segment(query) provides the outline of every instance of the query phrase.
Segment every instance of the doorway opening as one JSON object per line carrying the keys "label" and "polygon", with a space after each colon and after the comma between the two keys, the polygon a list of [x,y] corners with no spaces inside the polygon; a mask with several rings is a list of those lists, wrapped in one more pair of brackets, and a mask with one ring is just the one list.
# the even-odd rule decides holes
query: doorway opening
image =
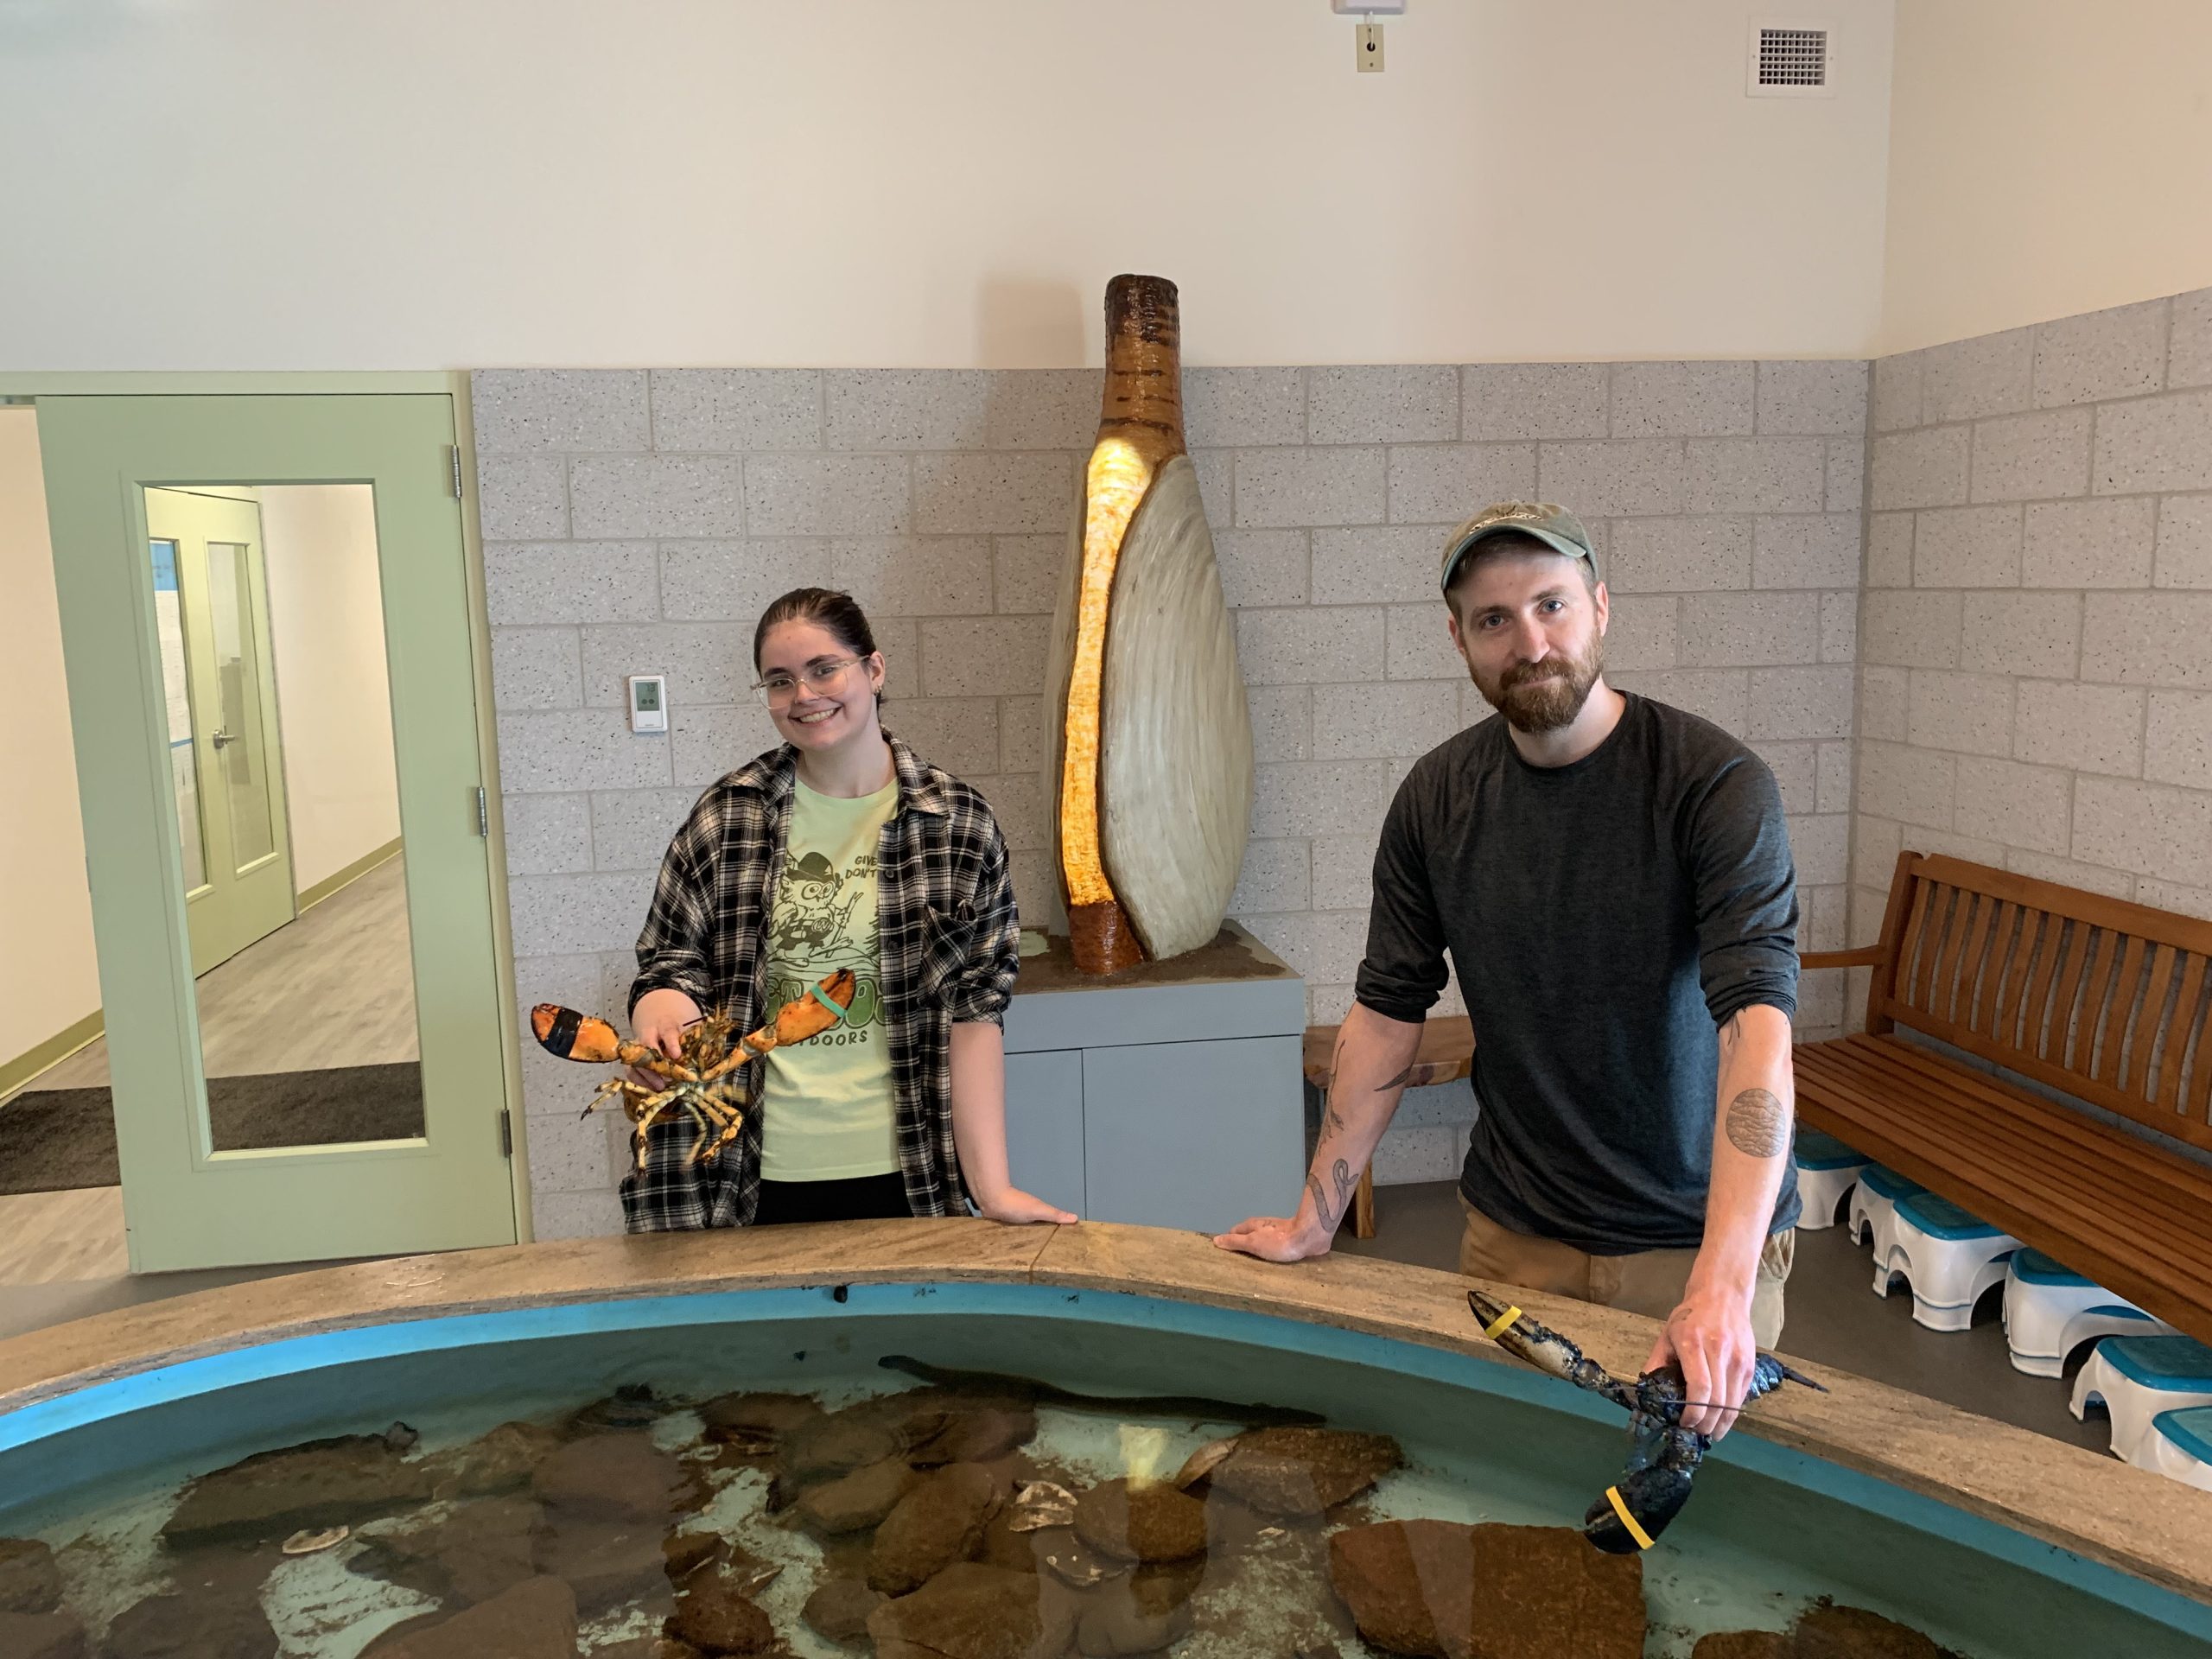
{"label": "doorway opening", "polygon": [[[372,495],[367,485],[339,484],[148,489],[149,558],[179,846],[215,1150],[414,1137],[422,1134],[421,1079]],[[109,1085],[105,1045],[97,1040],[30,1083],[25,1090],[70,1092],[70,1103],[23,1103],[88,1119],[106,1107],[90,1095]]]}
{"label": "doorway opening", "polygon": [[[16,715],[0,732],[0,765],[18,784],[0,800],[0,857],[16,875],[0,963],[0,1149],[26,1121],[10,1113],[25,1091],[47,1087],[77,1055],[101,1047],[104,1029],[60,629],[35,410],[28,405],[0,406],[0,588],[10,595],[11,650],[0,653],[0,696]],[[108,1156],[103,1179],[86,1181],[57,1170],[54,1180],[34,1175],[28,1160],[0,1150],[0,1285],[67,1285],[111,1277],[128,1268],[121,1195],[113,1170],[112,1113],[105,1124]]]}
{"label": "doorway opening", "polygon": [[60,397],[0,410],[0,496],[13,504],[0,556],[48,577],[16,586],[46,652],[46,753],[24,763],[73,787],[27,791],[0,809],[0,846],[58,900],[9,957],[18,978],[26,954],[73,964],[67,988],[0,1031],[0,1286],[115,1273],[283,1263],[513,1240],[517,1226],[505,1113],[509,1073],[490,847],[480,808],[485,766],[474,717],[482,670],[459,503],[408,463],[454,425],[448,397]]}

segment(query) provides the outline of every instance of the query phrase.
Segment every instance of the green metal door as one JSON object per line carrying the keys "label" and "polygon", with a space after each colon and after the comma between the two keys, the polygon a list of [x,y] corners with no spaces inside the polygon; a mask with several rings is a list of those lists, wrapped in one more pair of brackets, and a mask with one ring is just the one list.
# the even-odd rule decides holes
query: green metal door
{"label": "green metal door", "polygon": [[[457,1249],[515,1241],[518,1225],[505,1129],[506,1071],[491,858],[480,792],[487,783],[476,710],[478,677],[450,396],[397,393],[333,396],[39,396],[38,416],[63,631],[131,1263],[144,1271]],[[421,1113],[404,1132],[367,1140],[229,1149],[212,1127],[188,908],[188,881],[161,657],[149,502],[172,488],[361,483],[371,487],[404,870],[404,922],[419,1047]],[[320,1040],[312,1011],[287,1018],[288,1038],[312,1047]],[[354,1036],[333,1020],[332,1045]]]}
{"label": "green metal door", "polygon": [[287,825],[260,511],[253,501],[177,490],[146,490],[149,561],[194,972],[200,976],[295,918],[296,908]]}

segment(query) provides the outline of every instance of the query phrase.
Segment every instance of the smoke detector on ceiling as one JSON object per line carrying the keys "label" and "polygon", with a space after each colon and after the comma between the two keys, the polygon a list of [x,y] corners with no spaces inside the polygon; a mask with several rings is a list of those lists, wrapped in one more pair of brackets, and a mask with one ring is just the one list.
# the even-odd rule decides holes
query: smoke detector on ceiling
{"label": "smoke detector on ceiling", "polygon": [[1834,30],[1824,22],[1765,19],[1754,21],[1750,29],[1747,95],[1757,97],[1830,97],[1834,95]]}

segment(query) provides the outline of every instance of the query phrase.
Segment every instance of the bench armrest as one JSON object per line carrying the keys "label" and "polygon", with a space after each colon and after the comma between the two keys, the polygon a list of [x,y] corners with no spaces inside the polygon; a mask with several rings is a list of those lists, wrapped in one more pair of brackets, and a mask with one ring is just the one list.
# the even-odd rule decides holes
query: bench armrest
{"label": "bench armrest", "polygon": [[1804,970],[1878,965],[1884,959],[1883,947],[1878,944],[1843,950],[1800,953],[1800,968]]}

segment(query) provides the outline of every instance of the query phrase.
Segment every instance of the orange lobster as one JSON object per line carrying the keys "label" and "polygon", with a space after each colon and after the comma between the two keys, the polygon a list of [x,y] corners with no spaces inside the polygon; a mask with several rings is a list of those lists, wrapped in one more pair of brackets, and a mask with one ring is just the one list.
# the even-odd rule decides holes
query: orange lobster
{"label": "orange lobster", "polygon": [[670,1085],[657,1092],[623,1077],[601,1084],[583,1115],[619,1099],[633,1124],[633,1142],[639,1170],[645,1169],[648,1129],[661,1117],[676,1109],[688,1114],[701,1131],[690,1156],[692,1163],[714,1159],[740,1133],[745,1103],[735,1073],[740,1066],[774,1048],[806,1040],[836,1025],[849,1007],[857,983],[853,971],[842,969],[820,981],[807,996],[787,1003],[771,1023],[732,1043],[734,1021],[725,1010],[715,1010],[686,1028],[677,1059],[620,1036],[608,1021],[553,1003],[536,1005],[531,1013],[531,1027],[541,1046],[557,1057],[585,1063],[618,1063],[650,1072]]}

